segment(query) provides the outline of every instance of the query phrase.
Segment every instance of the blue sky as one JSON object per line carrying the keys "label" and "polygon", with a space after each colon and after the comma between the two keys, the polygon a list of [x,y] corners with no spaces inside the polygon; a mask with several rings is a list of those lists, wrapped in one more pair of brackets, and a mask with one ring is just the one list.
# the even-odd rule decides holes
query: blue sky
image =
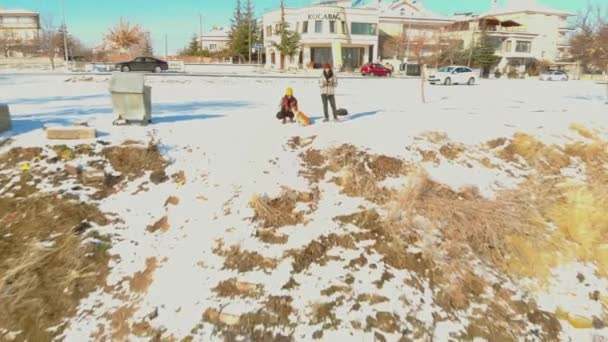
{"label": "blue sky", "polygon": [[[122,17],[139,24],[152,32],[156,54],[164,54],[164,36],[167,35],[169,43],[169,52],[173,53],[185,46],[193,34],[199,30],[199,13],[203,13],[203,24],[206,31],[213,25],[228,25],[236,0],[105,0],[101,1],[79,0],[64,0],[66,17],[69,30],[87,44],[92,46],[98,44],[108,29]],[[439,13],[448,14],[465,11],[483,11],[489,8],[491,0],[425,0],[425,7]],[[43,16],[52,17],[56,25],[61,19],[59,0],[0,0],[0,6],[7,8],[21,8],[39,11]],[[588,0],[537,0],[541,4],[558,9],[576,12],[586,6]],[[277,8],[280,0],[252,0],[258,14]],[[310,4],[312,0],[286,0],[287,6],[298,7]],[[604,3],[608,0],[589,0]]]}

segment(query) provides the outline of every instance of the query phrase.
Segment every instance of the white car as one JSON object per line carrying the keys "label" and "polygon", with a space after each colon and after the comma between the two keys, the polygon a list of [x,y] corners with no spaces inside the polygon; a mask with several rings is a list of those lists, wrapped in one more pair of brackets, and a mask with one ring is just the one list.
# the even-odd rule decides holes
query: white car
{"label": "white car", "polygon": [[544,73],[540,76],[540,80],[543,81],[569,81],[569,76],[563,71],[559,70],[557,71],[548,71]]}
{"label": "white car", "polygon": [[444,67],[435,72],[428,77],[429,83],[433,84],[442,84],[446,85],[459,84],[463,84],[474,85],[476,80],[476,76],[472,69],[464,66],[447,66],[449,67]]}

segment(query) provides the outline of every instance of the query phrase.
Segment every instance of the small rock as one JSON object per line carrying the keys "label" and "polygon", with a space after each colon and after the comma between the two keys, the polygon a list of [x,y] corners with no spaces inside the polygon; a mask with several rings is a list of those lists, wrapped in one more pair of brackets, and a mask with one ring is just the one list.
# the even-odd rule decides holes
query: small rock
{"label": "small rock", "polygon": [[65,166],[65,170],[67,174],[74,176],[75,176],[81,173],[82,169],[80,166],[75,166],[70,164],[66,164]]}
{"label": "small rock", "polygon": [[159,313],[158,315],[158,308],[155,308],[152,312],[147,315],[146,317],[148,320],[152,320],[158,317]]}
{"label": "small rock", "polygon": [[82,179],[84,184],[99,183],[104,183],[106,179],[106,175],[104,171],[100,170],[92,169],[88,169],[90,170],[84,170],[82,173]]}
{"label": "small rock", "polygon": [[160,170],[162,171],[155,171],[150,174],[150,181],[155,184],[158,185],[158,184],[166,182],[169,178],[166,174],[164,170]]}
{"label": "small rock", "polygon": [[578,272],[577,277],[578,280],[581,284],[585,279],[585,278],[583,274],[579,273]]}
{"label": "small rock", "polygon": [[599,301],[600,297],[600,292],[596,290],[596,291],[593,292],[589,294],[590,299],[596,301],[596,302]]}
{"label": "small rock", "polygon": [[104,146],[107,146],[111,144],[110,142],[102,141],[103,140],[98,140],[97,143]]}

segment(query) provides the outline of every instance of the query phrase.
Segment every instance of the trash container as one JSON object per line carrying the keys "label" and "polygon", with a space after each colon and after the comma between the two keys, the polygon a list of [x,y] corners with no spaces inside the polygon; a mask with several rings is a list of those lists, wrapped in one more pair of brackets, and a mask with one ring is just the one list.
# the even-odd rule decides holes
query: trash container
{"label": "trash container", "polygon": [[109,90],[111,94],[114,114],[117,122],[123,121],[127,123],[132,122],[138,122],[144,124],[151,122],[151,87],[145,85],[145,78],[144,74],[132,73],[126,73],[114,72],[111,77]]}
{"label": "trash container", "polygon": [[8,105],[0,103],[0,133],[1,133],[5,131],[11,130],[11,123],[10,110]]}

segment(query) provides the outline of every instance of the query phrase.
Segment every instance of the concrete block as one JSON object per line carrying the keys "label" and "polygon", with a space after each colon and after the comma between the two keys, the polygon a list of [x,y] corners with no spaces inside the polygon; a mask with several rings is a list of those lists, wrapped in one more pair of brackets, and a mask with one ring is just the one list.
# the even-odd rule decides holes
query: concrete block
{"label": "concrete block", "polygon": [[0,133],[13,129],[12,128],[9,106],[5,104],[0,104]]}
{"label": "concrete block", "polygon": [[84,139],[95,139],[97,135],[94,128],[79,126],[69,126],[67,127],[50,127],[46,129],[47,137],[49,139],[71,140]]}

